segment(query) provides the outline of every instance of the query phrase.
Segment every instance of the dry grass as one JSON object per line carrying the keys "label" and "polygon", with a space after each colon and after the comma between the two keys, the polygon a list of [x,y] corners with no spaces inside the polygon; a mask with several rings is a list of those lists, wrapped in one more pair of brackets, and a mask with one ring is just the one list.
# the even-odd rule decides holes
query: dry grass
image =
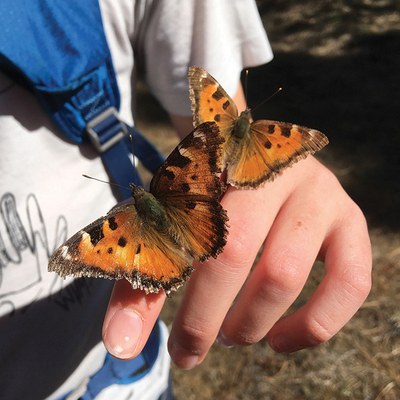
{"label": "dry grass", "polygon": [[[326,164],[335,171],[345,188],[363,209],[369,222],[374,258],[373,289],[365,304],[340,333],[328,343],[317,348],[288,355],[276,354],[264,343],[245,348],[226,349],[214,346],[204,363],[192,371],[173,370],[176,399],[224,399],[359,399],[400,400],[400,211],[399,207],[400,191],[400,134],[397,121],[400,104],[398,93],[400,86],[400,3],[396,0],[310,1],[298,2],[294,0],[266,0],[258,2],[275,54],[275,59],[271,64],[251,71],[249,81],[249,104],[256,104],[273,92],[276,87],[283,85],[284,93],[268,103],[256,116],[296,122],[317,128],[328,134],[332,144],[320,155]],[[142,129],[149,133],[167,153],[177,143],[166,116],[146,93],[142,93],[139,114]],[[305,302],[322,277],[323,265],[316,264],[309,282],[293,307]],[[180,298],[179,294],[167,303],[163,315],[170,322]]]}

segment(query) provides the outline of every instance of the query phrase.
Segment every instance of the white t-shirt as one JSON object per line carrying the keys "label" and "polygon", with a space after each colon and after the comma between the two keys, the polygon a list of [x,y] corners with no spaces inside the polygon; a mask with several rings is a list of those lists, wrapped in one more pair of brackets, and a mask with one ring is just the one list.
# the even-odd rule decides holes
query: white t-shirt
{"label": "white t-shirt", "polygon": [[[47,272],[48,257],[61,243],[81,228],[107,212],[116,203],[109,186],[84,179],[82,173],[101,179],[108,180],[103,164],[95,151],[87,144],[77,146],[62,137],[31,93],[15,83],[0,71],[0,356],[2,364],[0,371],[0,398],[22,398],[26,392],[30,399],[47,397],[64,383],[63,390],[72,389],[82,376],[82,371],[69,382],[68,378],[89,353],[94,361],[85,368],[83,373],[89,375],[99,366],[96,357],[104,357],[104,348],[94,355],[92,350],[100,340],[102,320],[111,288],[110,282],[101,280],[62,280],[56,274]],[[100,0],[105,32],[111,52],[121,95],[120,115],[125,122],[132,123],[132,85],[136,64],[143,70],[148,86],[168,112],[179,115],[191,115],[188,95],[187,70],[190,65],[201,65],[220,81],[229,94],[233,94],[237,87],[240,72],[243,68],[262,64],[271,60],[272,53],[254,2],[250,0],[160,0],[156,1],[136,0]]]}

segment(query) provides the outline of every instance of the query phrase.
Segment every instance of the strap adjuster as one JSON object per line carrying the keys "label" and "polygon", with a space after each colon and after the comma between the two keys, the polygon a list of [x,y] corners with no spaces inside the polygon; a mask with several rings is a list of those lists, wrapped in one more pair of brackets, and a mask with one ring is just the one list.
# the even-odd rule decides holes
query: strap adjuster
{"label": "strap adjuster", "polygon": [[119,118],[117,110],[113,107],[109,107],[87,123],[86,130],[93,145],[101,153],[103,153],[113,146],[129,134],[128,128]]}

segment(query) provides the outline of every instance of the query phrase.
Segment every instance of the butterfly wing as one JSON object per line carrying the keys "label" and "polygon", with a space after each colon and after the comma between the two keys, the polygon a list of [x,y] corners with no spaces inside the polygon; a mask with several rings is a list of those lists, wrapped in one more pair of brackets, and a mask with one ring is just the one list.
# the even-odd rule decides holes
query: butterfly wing
{"label": "butterfly wing", "polygon": [[77,233],[55,251],[49,261],[49,271],[54,271],[63,276],[74,275],[72,276],[102,277],[112,279],[127,279],[135,287],[150,292],[158,292],[162,287],[167,294],[181,285],[190,273],[192,269],[192,257],[181,249],[172,239],[147,224],[144,228],[133,204],[113,208],[105,217],[100,218]]}
{"label": "butterfly wing", "polygon": [[[252,122],[249,134],[237,135],[233,133],[237,128],[237,123],[240,118],[235,104],[217,81],[204,69],[197,67],[190,67],[188,75],[190,96],[195,127],[205,121],[215,121],[218,125],[225,140],[224,148],[223,165],[227,167],[227,182],[239,188],[255,188],[267,180],[272,180],[283,169],[290,166],[297,161],[322,148],[328,143],[328,139],[319,131],[284,122],[261,120]],[[247,115],[242,117],[250,120],[250,112],[246,110]]]}
{"label": "butterfly wing", "polygon": [[215,257],[221,252],[226,242],[227,230],[226,226],[227,216],[225,211],[218,202],[222,192],[222,184],[220,180],[223,139],[216,124],[211,122],[201,124],[196,128],[177,146],[157,172],[153,178],[150,189],[151,193],[158,199],[165,209],[171,224],[171,234],[194,259],[202,261],[211,256]]}
{"label": "butterfly wing", "polygon": [[242,148],[238,160],[228,167],[227,181],[234,186],[244,188],[254,188],[266,181],[274,179],[277,174],[297,161],[307,157],[307,155],[312,154],[321,149],[328,143],[327,137],[322,133],[316,130],[288,123],[266,120],[257,120],[252,123],[249,135],[243,138],[241,144]]}
{"label": "butterfly wing", "polygon": [[216,122],[225,140],[229,136],[235,121],[238,117],[238,112],[235,103],[217,81],[206,71],[199,67],[193,66],[189,68],[188,76],[189,82],[189,94],[191,102],[194,124],[195,128],[203,122],[212,121]]}
{"label": "butterfly wing", "polygon": [[71,275],[120,279],[124,278],[131,282],[132,286],[150,292],[157,292],[162,288],[167,294],[181,285],[191,273],[193,259],[203,260],[211,256],[216,256],[222,249],[226,241],[226,214],[218,202],[222,190],[219,175],[221,170],[222,144],[224,142],[215,123],[207,123],[199,126],[175,149],[156,173],[151,183],[151,191],[160,203],[166,229],[160,229],[160,225],[149,222],[148,210],[137,211],[138,203],[119,206],[110,211],[105,217],[100,218],[77,233],[55,251],[49,261],[49,271],[54,271],[63,276]]}

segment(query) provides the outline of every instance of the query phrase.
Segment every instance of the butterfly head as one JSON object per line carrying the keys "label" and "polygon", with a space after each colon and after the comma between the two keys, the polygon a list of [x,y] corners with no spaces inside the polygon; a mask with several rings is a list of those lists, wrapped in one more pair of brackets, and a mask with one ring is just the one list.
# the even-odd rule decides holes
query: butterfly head
{"label": "butterfly head", "polygon": [[146,192],[143,187],[135,185],[136,184],[130,184],[130,188],[132,197],[136,200],[135,201],[140,198],[144,196]]}

